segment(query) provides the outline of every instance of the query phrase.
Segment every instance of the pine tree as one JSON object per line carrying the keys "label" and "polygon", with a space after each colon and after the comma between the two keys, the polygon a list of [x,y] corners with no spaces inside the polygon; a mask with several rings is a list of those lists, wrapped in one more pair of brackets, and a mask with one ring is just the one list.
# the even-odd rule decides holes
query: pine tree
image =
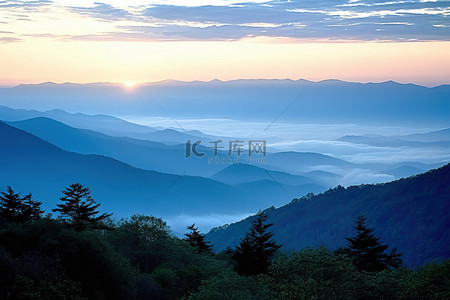
{"label": "pine tree", "polygon": [[236,247],[233,253],[232,257],[235,262],[235,268],[237,272],[241,275],[253,275],[258,274],[254,271],[256,263],[256,259],[255,250],[251,239],[249,234],[246,234],[241,240],[239,244]]}
{"label": "pine tree", "polygon": [[401,257],[401,255],[396,248],[393,248],[386,260],[386,265],[394,269],[396,269],[400,268],[403,264]]}
{"label": "pine tree", "polygon": [[273,233],[268,231],[269,228],[274,225],[272,223],[266,224],[268,216],[263,212],[258,212],[255,220],[252,221],[252,225],[249,232],[242,238],[240,243],[235,249],[233,257],[236,262],[236,270],[242,275],[255,275],[268,272],[266,271],[270,265],[272,256],[281,246],[276,243],[273,239]]}
{"label": "pine tree", "polygon": [[0,199],[0,219],[7,222],[16,222],[21,223],[38,219],[40,218],[43,212],[40,206],[41,206],[42,202],[38,201],[32,199],[31,193],[21,198],[20,193],[15,193],[9,185],[6,192],[1,192]]}
{"label": "pine tree", "polygon": [[212,254],[212,247],[209,242],[208,243],[205,239],[205,234],[200,233],[200,232],[196,226],[195,228],[195,223],[190,226],[186,228],[191,231],[190,232],[185,234],[185,238],[183,240],[187,241],[190,245],[196,249],[198,253],[201,253]]}
{"label": "pine tree", "polygon": [[96,209],[101,205],[96,203],[90,194],[91,192],[88,187],[84,187],[81,183],[76,183],[71,185],[62,192],[65,195],[59,199],[64,203],[57,204],[57,208],[51,211],[60,213],[60,218],[71,228],[78,232],[85,230],[87,228],[102,228],[102,222],[111,216],[112,214],[103,213],[103,214],[96,216],[100,212]]}
{"label": "pine tree", "polygon": [[346,238],[348,242],[348,247],[343,251],[353,258],[355,265],[359,271],[379,272],[390,267],[398,268],[401,264],[400,256],[394,248],[390,256],[385,253],[385,252],[389,246],[380,243],[380,238],[376,237],[372,229],[366,225],[366,217],[362,216],[358,216],[355,221],[355,225],[353,226],[357,232],[357,236],[350,238]]}

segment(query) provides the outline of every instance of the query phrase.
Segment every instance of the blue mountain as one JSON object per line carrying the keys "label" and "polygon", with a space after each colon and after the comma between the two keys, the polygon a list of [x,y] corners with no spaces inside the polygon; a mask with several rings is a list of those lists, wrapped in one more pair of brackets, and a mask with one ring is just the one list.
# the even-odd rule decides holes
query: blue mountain
{"label": "blue mountain", "polygon": [[362,144],[375,146],[382,147],[402,147],[425,148],[446,148],[450,149],[450,136],[446,136],[447,131],[440,131],[440,133],[420,134],[416,134],[404,136],[389,137],[383,136],[367,136],[347,135],[340,138],[337,140],[356,144]]}
{"label": "blue mountain", "polygon": [[358,165],[347,161],[322,154],[309,152],[299,152],[289,151],[287,152],[282,152],[272,153],[267,155],[267,163],[269,167],[273,167],[278,170],[295,170],[295,174],[302,172],[306,172],[313,171],[317,170],[319,166],[326,166],[341,169],[345,169],[354,168]]}
{"label": "blue mountain", "polygon": [[[363,215],[368,218],[368,224],[375,229],[376,236],[381,237],[382,242],[398,249],[407,265],[414,266],[442,258],[450,258],[450,182],[450,163],[440,168],[418,175],[383,184],[353,186],[346,188],[340,186],[317,195],[308,195],[294,200],[283,207],[266,209],[270,222],[274,223],[273,230],[275,239],[282,244],[285,250],[300,249],[309,246],[319,246],[324,245],[333,249],[346,246],[345,237],[354,236],[353,221],[356,216]],[[212,229],[207,235],[207,240],[211,241],[218,251],[223,250],[238,243],[248,229],[254,217],[250,217],[239,222]]]}
{"label": "blue mountain", "polygon": [[173,129],[163,129],[150,127],[137,124],[115,117],[103,114],[89,115],[81,113],[69,113],[60,109],[54,109],[44,112],[36,110],[19,109],[15,109],[3,106],[0,106],[0,120],[5,121],[21,121],[41,117],[49,118],[76,128],[86,129],[103,133],[109,135],[119,137],[129,137],[137,139],[144,139],[172,144],[178,144],[185,143],[188,139],[212,138],[198,131],[185,131],[181,132]]}
{"label": "blue mountain", "polygon": [[373,83],[364,84],[329,80],[318,82],[312,82],[304,80],[234,80],[236,81],[186,82],[169,81],[139,85],[131,91],[120,85],[112,84],[57,84],[49,83],[37,85],[20,85],[15,88],[0,88],[0,105],[30,109],[47,110],[56,108],[92,114],[104,113],[111,115],[124,115],[181,118],[227,118],[245,120],[257,120],[268,124],[276,118],[281,121],[296,122],[373,124],[407,124],[449,127],[450,104],[448,100],[450,93],[450,85],[444,85],[432,88],[409,84],[401,84],[393,82]]}
{"label": "blue mountain", "polygon": [[309,183],[316,183],[314,180],[305,176],[298,175],[294,175],[284,172],[274,171],[265,169],[254,165],[244,164],[232,164],[210,177],[212,179],[228,184],[239,184],[263,180],[268,180],[277,182],[281,184],[296,185],[304,184]]}
{"label": "blue mountain", "polygon": [[[26,131],[67,151],[75,152],[83,154],[97,154],[111,157],[131,165],[138,168],[157,171],[165,173],[208,176],[222,169],[222,166],[208,164],[207,159],[200,159],[194,156],[189,159],[185,159],[185,145],[177,145],[171,146],[158,142],[122,137],[115,137],[89,130],[74,128],[49,118],[39,117],[22,121],[8,122],[12,126]],[[200,147],[199,150],[213,156],[212,150],[205,147]],[[164,130],[149,134],[168,133]]]}
{"label": "blue mountain", "polygon": [[174,175],[139,169],[111,158],[99,155],[83,155],[63,150],[24,131],[0,122],[0,138],[3,142],[0,148],[0,185],[3,189],[8,185],[13,186],[16,190],[26,192],[32,191],[36,198],[44,202],[44,206],[47,211],[55,206],[63,188],[74,182],[80,182],[90,187],[93,192],[93,197],[101,203],[103,209],[115,213],[116,217],[125,217],[137,212],[162,216],[174,215],[182,213],[199,215],[213,213],[240,213],[253,210],[264,203],[268,204],[270,199],[255,199],[243,196],[241,191],[219,182],[201,177]]}

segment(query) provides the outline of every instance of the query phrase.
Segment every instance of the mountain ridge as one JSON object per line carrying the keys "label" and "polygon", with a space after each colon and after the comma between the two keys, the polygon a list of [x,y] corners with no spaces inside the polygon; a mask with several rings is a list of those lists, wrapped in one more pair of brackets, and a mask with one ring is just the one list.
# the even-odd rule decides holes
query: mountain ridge
{"label": "mountain ridge", "polygon": [[[447,117],[450,113],[450,106],[447,100],[450,93],[450,85],[444,85],[434,88],[417,85],[387,82],[381,83],[354,83],[342,81],[330,80],[315,82],[303,80],[292,81],[288,80],[235,80],[237,81],[191,82],[179,82],[144,84],[131,89],[116,85],[38,85],[18,86],[14,88],[0,89],[0,105],[43,110],[55,108],[92,114],[104,113],[111,115],[125,115],[182,118],[186,117],[197,118],[211,117],[244,120],[251,120],[268,122],[276,117],[276,112],[281,112],[287,107],[291,108],[283,114],[283,120],[289,121],[341,123],[370,124],[382,122],[387,125],[430,124],[445,127],[449,126]],[[253,113],[257,107],[258,114]]]}
{"label": "mountain ridge", "polygon": [[[190,80],[190,81],[171,79],[167,79],[151,82],[144,82],[135,84],[131,89],[141,86],[146,85],[150,85],[172,83],[213,83],[244,82],[293,82],[322,83],[334,82],[341,83],[347,83],[367,85],[382,84],[391,84],[412,86],[418,86],[426,88],[435,88],[445,86],[450,86],[450,83],[446,84],[441,84],[429,86],[416,83],[404,83],[393,80],[389,80],[376,82],[371,81],[367,82],[351,81],[333,78],[317,80],[316,81],[303,78],[296,79],[286,78],[274,78],[244,79],[238,79],[222,80],[215,78],[217,79],[205,80]],[[130,89],[130,88],[124,86],[123,82],[89,82],[85,83],[69,82],[58,83],[50,81],[46,82],[21,84],[2,88],[12,88],[20,86],[51,85],[111,85],[125,88],[126,89]]]}
{"label": "mountain ridge", "polygon": [[[398,249],[407,265],[414,266],[437,259],[450,257],[450,246],[448,242],[450,235],[450,163],[438,168],[421,174],[381,184],[371,184],[352,186],[345,188],[339,186],[317,195],[310,195],[296,199],[281,207],[268,209],[269,221],[274,223],[273,230],[275,239],[285,246],[286,250],[302,248],[308,246],[317,246],[324,245],[330,248],[335,249],[346,245],[345,237],[353,235],[353,219],[359,215],[365,215],[368,219],[370,226],[374,228],[377,236],[381,237],[382,241]],[[238,243],[250,226],[253,216],[240,221],[217,229],[212,229],[207,235],[207,239],[215,245],[217,251],[223,250]]]}

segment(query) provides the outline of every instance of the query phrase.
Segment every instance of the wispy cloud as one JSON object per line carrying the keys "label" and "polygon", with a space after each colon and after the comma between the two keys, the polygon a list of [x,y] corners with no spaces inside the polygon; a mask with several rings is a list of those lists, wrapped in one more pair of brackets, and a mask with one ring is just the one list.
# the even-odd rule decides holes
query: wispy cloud
{"label": "wispy cloud", "polygon": [[[7,18],[19,21],[31,17],[27,14],[19,16],[18,11],[38,12],[41,17],[48,15],[52,8],[64,9],[66,13],[84,18],[87,23],[89,20],[109,23],[108,31],[94,26],[82,34],[74,34],[72,39],[104,41],[115,40],[119,41],[192,40],[235,40],[258,37],[329,40],[370,40],[385,41],[450,40],[450,31],[448,20],[450,13],[450,1],[328,1],[324,0],[288,1],[227,1],[223,0],[209,1],[166,1],[162,0],[144,1],[121,1],[105,0],[101,2],[80,2],[65,0],[45,1],[0,1],[0,6],[3,11],[0,16],[9,14]],[[43,7],[47,9],[38,10]]]}
{"label": "wispy cloud", "polygon": [[10,37],[0,37],[0,43],[7,43],[20,42],[21,40],[20,38]]}
{"label": "wispy cloud", "polygon": [[68,10],[79,14],[94,18],[97,18],[108,21],[114,21],[132,19],[133,14],[124,9],[118,8],[106,3],[95,3],[95,7],[69,7]]}
{"label": "wispy cloud", "polygon": [[43,6],[52,4],[54,2],[47,0],[42,0],[20,1],[14,0],[12,1],[0,1],[0,6],[2,9],[15,8],[22,8],[29,9]]}
{"label": "wispy cloud", "polygon": [[178,233],[183,233],[186,231],[186,227],[194,223],[198,226],[201,231],[206,232],[215,227],[236,222],[245,218],[252,214],[256,212],[250,213],[251,212],[247,213],[232,215],[220,215],[216,214],[202,215],[195,216],[183,214],[175,216],[168,216],[164,218],[167,222],[171,228],[173,230]]}

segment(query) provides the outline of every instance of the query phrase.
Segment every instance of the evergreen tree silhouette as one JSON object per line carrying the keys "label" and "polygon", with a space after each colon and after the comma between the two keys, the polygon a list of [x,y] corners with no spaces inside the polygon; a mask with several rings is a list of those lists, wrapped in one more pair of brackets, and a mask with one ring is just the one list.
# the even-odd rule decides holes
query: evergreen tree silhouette
{"label": "evergreen tree silhouette", "polygon": [[91,192],[88,187],[84,187],[81,183],[72,184],[63,191],[64,196],[59,199],[64,203],[57,204],[57,208],[51,211],[60,213],[60,219],[71,228],[78,232],[85,230],[87,228],[104,228],[101,222],[113,215],[105,213],[98,215],[99,211],[96,209],[101,205],[96,203],[90,194]]}
{"label": "evergreen tree silhouette", "polygon": [[269,228],[274,225],[272,223],[266,224],[268,217],[264,212],[259,211],[256,216],[256,219],[252,221],[252,225],[249,232],[242,238],[240,243],[236,247],[233,257],[236,263],[236,270],[239,274],[248,276],[251,275],[255,275],[268,272],[266,271],[270,265],[272,256],[281,246],[277,244],[273,238],[273,233],[268,231]]}
{"label": "evergreen tree silhouette", "polygon": [[182,239],[188,242],[192,247],[196,248],[197,252],[199,253],[203,253],[212,254],[212,247],[209,242],[208,243],[205,239],[205,234],[200,233],[200,232],[196,226],[195,228],[195,223],[190,226],[186,228],[191,231],[190,232],[186,233],[184,238]]}
{"label": "evergreen tree silhouette", "polygon": [[380,243],[380,238],[376,237],[372,229],[366,225],[366,217],[362,216],[358,216],[355,221],[355,225],[353,226],[357,232],[357,236],[350,238],[346,238],[348,242],[348,248],[344,249],[345,253],[352,257],[355,265],[359,271],[378,272],[388,268],[389,267],[398,268],[401,264],[400,254],[398,254],[396,249],[394,248],[390,256],[385,253],[385,252],[389,246]]}
{"label": "evergreen tree silhouette", "polygon": [[21,198],[20,193],[15,193],[13,189],[9,185],[6,192],[1,192],[0,199],[0,219],[6,222],[14,222],[21,223],[38,219],[40,218],[43,212],[41,208],[42,202],[38,201],[32,199],[31,193]]}
{"label": "evergreen tree silhouette", "polygon": [[253,271],[255,268],[256,263],[255,254],[255,250],[253,246],[252,241],[250,238],[249,234],[246,234],[241,240],[239,244],[235,249],[232,256],[235,262],[235,268],[237,272],[241,275],[254,275],[257,273]]}
{"label": "evergreen tree silhouette", "polygon": [[393,248],[386,260],[386,265],[394,269],[397,269],[403,266],[403,262],[401,258],[401,255],[396,248]]}

